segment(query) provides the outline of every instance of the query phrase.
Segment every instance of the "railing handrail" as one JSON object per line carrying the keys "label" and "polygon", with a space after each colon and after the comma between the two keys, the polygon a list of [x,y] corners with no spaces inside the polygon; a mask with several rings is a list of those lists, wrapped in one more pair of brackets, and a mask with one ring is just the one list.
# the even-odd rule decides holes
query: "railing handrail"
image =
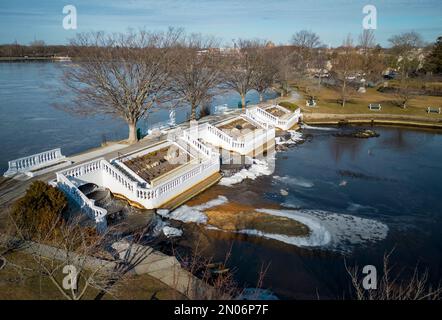
{"label": "railing handrail", "polygon": [[[101,219],[105,216],[107,215],[107,210],[98,206],[95,205],[95,201],[86,197],[64,174],[58,173],[57,174],[57,180],[61,180],[62,183],[66,185],[70,188],[74,190],[75,190],[76,193],[81,199],[88,207],[88,208],[94,212],[94,217],[97,221],[97,218]],[[97,212],[99,216],[97,217]]]}
{"label": "railing handrail", "polygon": [[123,172],[103,158],[90,162],[78,165],[69,169],[64,170],[57,173],[57,177],[62,177],[68,180],[67,176],[70,176],[69,172],[77,171],[82,172],[82,168],[86,166],[100,162],[100,165],[97,170],[101,170],[102,173],[107,174],[111,174],[105,170],[103,166],[104,164],[117,175],[124,179],[126,183],[122,183],[123,187],[130,192],[134,192],[137,198],[139,198],[137,195],[137,191],[142,192],[148,192],[154,195],[153,197],[157,197],[164,193],[164,192],[160,190],[164,189],[170,190],[166,185],[171,184],[181,179],[192,171],[194,171],[198,168],[202,168],[207,165],[212,165],[219,158],[216,154],[212,154],[210,158],[200,163],[195,167],[191,167],[181,173],[177,176],[169,180],[164,181],[156,186],[151,188],[147,188],[140,185],[136,182],[130,181]]}
{"label": "railing handrail", "polygon": [[58,153],[61,157],[61,148],[56,148],[54,149],[53,149],[42,152],[28,156],[19,158],[12,160],[9,161],[9,163],[12,163],[20,161],[34,158],[39,156],[44,155],[55,152],[55,153],[60,152]]}
{"label": "railing handrail", "polygon": [[[140,183],[146,183],[146,181],[138,175],[130,168],[123,162],[118,159],[112,160],[125,171],[128,173],[124,176],[130,179],[132,178],[133,180],[131,181],[136,181]],[[128,174],[131,176],[130,178],[128,175]],[[119,171],[121,171],[120,169]]]}
{"label": "railing handrail", "polygon": [[252,114],[254,110],[255,111],[271,121],[273,123],[277,123],[278,119],[280,119],[271,114],[265,110],[259,107],[257,107],[250,110],[250,111]]}
{"label": "railing handrail", "polygon": [[212,153],[212,150],[206,146],[196,139],[194,139],[190,133],[186,130],[184,131],[183,132],[183,137],[180,138],[184,140],[192,147],[195,148],[198,152],[202,152],[206,157],[211,157]]}
{"label": "railing handrail", "polygon": [[242,114],[241,117],[247,121],[248,121],[259,127],[266,129],[270,128],[269,127],[269,124],[265,122],[260,120],[261,119],[256,119],[253,115],[253,113],[247,113],[246,111],[246,114]]}
{"label": "railing handrail", "polygon": [[235,140],[233,138],[223,131],[215,126],[212,125],[208,123],[206,123],[207,129],[208,129],[210,133],[210,129],[211,130],[215,132],[224,137],[224,141],[230,144],[233,144],[231,143]]}

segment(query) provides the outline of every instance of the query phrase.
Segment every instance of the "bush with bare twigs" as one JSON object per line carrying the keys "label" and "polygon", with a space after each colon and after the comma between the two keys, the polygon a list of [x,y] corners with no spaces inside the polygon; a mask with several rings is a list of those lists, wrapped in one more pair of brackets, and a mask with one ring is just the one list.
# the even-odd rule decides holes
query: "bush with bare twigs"
{"label": "bush with bare twigs", "polygon": [[412,274],[408,279],[400,280],[402,274],[398,273],[395,275],[392,274],[393,267],[390,263],[390,256],[392,252],[384,255],[383,264],[383,275],[377,282],[377,289],[365,289],[359,276],[358,270],[359,270],[357,266],[351,267],[344,265],[351,279],[353,295],[353,298],[357,300],[439,300],[441,297],[442,289],[440,285],[434,287],[429,283],[428,270],[421,274],[416,266]]}

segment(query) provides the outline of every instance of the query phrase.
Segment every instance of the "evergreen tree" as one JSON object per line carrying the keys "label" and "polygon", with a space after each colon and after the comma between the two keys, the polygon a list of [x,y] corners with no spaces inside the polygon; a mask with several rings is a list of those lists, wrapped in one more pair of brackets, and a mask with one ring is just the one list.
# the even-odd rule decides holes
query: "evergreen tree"
{"label": "evergreen tree", "polygon": [[425,68],[426,70],[434,73],[435,74],[442,74],[442,36],[439,36],[436,42],[433,47],[431,52],[427,58],[426,59],[425,64]]}

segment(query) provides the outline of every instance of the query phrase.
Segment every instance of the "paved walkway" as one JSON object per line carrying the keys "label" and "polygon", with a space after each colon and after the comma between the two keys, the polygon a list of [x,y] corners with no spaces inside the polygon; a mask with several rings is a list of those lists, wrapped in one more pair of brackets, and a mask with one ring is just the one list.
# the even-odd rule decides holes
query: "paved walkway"
{"label": "paved walkway", "polygon": [[[110,272],[118,274],[122,276],[126,273],[140,275],[147,274],[159,280],[168,286],[190,299],[209,299],[217,298],[215,289],[186,270],[183,269],[177,259],[173,256],[169,256],[150,247],[132,243],[123,240],[113,243],[112,247],[120,258],[116,260],[105,260],[94,257],[81,255],[52,246],[29,241],[24,242],[20,244],[19,250],[32,255],[46,258],[50,261],[60,261],[60,263],[72,264],[76,265],[80,268],[89,270],[93,272],[98,271],[102,273]],[[0,234],[1,242],[5,242],[4,236]]]}

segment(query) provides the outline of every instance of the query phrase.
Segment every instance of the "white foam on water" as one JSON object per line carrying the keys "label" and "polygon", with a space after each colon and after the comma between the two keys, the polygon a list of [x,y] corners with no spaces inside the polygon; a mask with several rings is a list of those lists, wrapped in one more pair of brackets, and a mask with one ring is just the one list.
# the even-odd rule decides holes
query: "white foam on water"
{"label": "white foam on water", "polygon": [[294,209],[298,209],[302,207],[306,207],[305,203],[301,201],[298,199],[293,199],[293,197],[292,197],[287,200],[283,202],[281,202],[281,206],[286,207],[284,208]]}
{"label": "white foam on water", "polygon": [[[315,247],[319,246],[338,251],[349,251],[355,246],[380,241],[386,238],[389,229],[387,225],[375,220],[362,218],[345,214],[341,214],[318,210],[287,210],[259,209],[258,212],[284,217],[295,220],[306,225],[311,231],[309,236],[305,237],[293,237],[285,235],[263,233],[255,230],[255,234],[268,238],[270,238],[298,246],[305,247]],[[251,230],[246,230],[245,233],[252,234]]]}
{"label": "white foam on water", "polygon": [[337,128],[327,127],[311,126],[306,124],[302,124],[301,127],[303,129],[317,130],[324,131],[335,131],[339,130]]}
{"label": "white foam on water", "polygon": [[223,196],[218,196],[218,197],[200,205],[192,206],[183,205],[176,209],[170,212],[170,210],[160,209],[155,212],[165,218],[181,221],[187,223],[191,222],[196,223],[203,224],[207,223],[207,217],[204,213],[204,210],[221,205],[228,202],[227,198]]}
{"label": "white foam on water", "polygon": [[364,211],[364,210],[366,211],[371,210],[369,211],[377,212],[377,209],[373,207],[367,205],[363,205],[356,203],[354,203],[350,202],[347,208],[347,211],[353,212]]}
{"label": "white foam on water", "polygon": [[253,159],[252,165],[247,169],[243,169],[233,175],[229,177],[223,177],[219,182],[220,185],[227,186],[231,186],[239,183],[246,179],[255,180],[258,176],[269,175],[273,172],[270,168],[269,164],[266,160]]}
{"label": "white foam on water", "polygon": [[273,179],[284,184],[302,187],[306,188],[310,188],[314,186],[314,183],[308,180],[302,178],[298,178],[287,176],[283,176],[283,177],[275,175],[274,177],[273,175]]}

